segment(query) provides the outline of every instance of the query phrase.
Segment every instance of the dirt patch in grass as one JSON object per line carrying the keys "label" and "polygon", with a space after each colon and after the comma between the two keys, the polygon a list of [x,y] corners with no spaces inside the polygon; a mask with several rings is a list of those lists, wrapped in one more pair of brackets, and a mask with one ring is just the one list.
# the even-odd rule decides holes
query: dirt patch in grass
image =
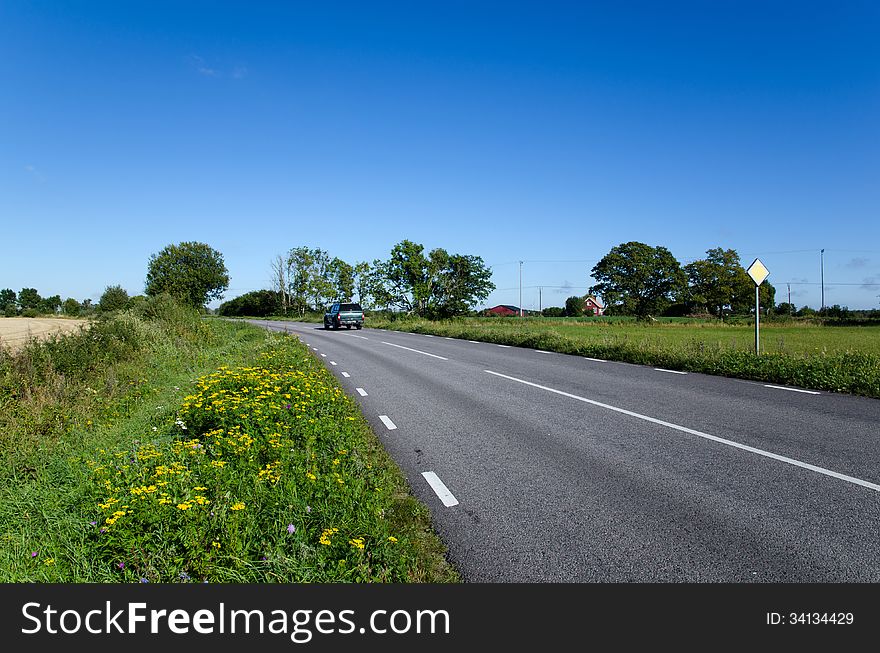
{"label": "dirt patch in grass", "polygon": [[22,347],[33,338],[42,339],[53,333],[62,333],[75,331],[89,322],[85,320],[58,318],[38,318],[12,317],[10,318],[0,318],[0,345],[16,350]]}

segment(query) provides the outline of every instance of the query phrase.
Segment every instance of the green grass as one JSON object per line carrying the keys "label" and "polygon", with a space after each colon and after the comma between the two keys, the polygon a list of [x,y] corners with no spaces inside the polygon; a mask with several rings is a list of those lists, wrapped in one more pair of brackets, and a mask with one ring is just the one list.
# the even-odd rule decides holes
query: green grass
{"label": "green grass", "polygon": [[763,324],[761,330],[762,356],[754,355],[754,325],[727,325],[712,321],[662,320],[655,323],[639,323],[630,319],[466,318],[437,322],[415,319],[388,320],[369,316],[366,323],[372,327],[432,334],[548,350],[571,354],[712,374],[795,385],[808,388],[851,393],[880,398],[880,326],[825,326],[784,322]]}
{"label": "green grass", "polygon": [[20,355],[0,354],[0,422],[2,466],[0,473],[0,582],[166,582],[197,581],[244,582],[352,581],[449,582],[458,580],[431,526],[428,511],[409,494],[405,479],[333,377],[297,340],[240,323],[211,320],[202,322],[171,307],[151,307],[162,315],[124,314],[93,326],[88,332],[31,347]]}

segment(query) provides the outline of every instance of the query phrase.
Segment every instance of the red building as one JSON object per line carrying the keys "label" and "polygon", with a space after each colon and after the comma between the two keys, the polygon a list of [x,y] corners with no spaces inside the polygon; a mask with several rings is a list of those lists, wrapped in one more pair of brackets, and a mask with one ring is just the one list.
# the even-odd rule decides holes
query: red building
{"label": "red building", "polygon": [[584,309],[585,314],[592,314],[595,316],[600,316],[604,314],[604,307],[595,296],[588,296],[585,298]]}
{"label": "red building", "polygon": [[518,316],[520,313],[520,308],[512,305],[498,305],[485,311],[485,315],[506,316]]}

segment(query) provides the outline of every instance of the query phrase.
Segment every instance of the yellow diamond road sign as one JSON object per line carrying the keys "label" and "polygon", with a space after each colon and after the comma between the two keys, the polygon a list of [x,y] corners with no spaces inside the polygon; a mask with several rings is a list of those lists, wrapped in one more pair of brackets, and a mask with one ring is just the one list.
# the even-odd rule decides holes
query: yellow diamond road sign
{"label": "yellow diamond road sign", "polygon": [[769,271],[760,260],[756,258],[746,271],[755,283],[759,287],[763,281],[769,276]]}

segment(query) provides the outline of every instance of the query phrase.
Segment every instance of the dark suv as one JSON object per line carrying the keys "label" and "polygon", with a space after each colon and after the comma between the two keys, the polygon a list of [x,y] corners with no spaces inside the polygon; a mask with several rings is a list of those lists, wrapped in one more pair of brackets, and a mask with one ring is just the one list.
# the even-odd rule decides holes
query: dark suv
{"label": "dark suv", "polygon": [[349,329],[353,326],[358,330],[362,328],[364,321],[364,316],[363,311],[360,305],[356,303],[335,303],[330,307],[329,311],[325,313],[323,321],[324,329],[339,329],[342,325]]}

